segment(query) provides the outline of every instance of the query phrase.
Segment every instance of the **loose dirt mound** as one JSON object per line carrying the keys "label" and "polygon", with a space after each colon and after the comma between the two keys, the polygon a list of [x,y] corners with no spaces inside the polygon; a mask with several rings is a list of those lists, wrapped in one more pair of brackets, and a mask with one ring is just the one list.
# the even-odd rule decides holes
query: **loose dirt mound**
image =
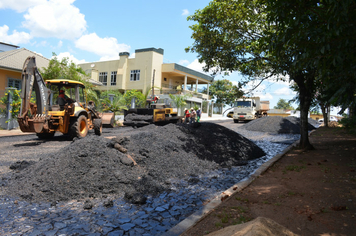
{"label": "loose dirt mound", "polygon": [[[240,128],[252,131],[257,131],[283,134],[281,133],[292,134],[300,134],[300,119],[295,117],[286,117],[284,118],[280,116],[266,116],[268,117],[264,117],[251,121]],[[308,130],[312,130],[315,129],[314,125],[316,125],[316,121],[315,123],[312,119],[308,119]]]}
{"label": "loose dirt mound", "polygon": [[83,139],[76,140],[68,146],[50,155],[43,157],[36,163],[30,165],[22,170],[18,169],[9,180],[6,188],[9,195],[15,195],[27,200],[38,201],[44,200],[52,202],[75,199],[79,200],[91,197],[100,198],[110,194],[131,198],[138,194],[142,194],[133,201],[142,202],[144,198],[143,194],[156,194],[170,189],[170,180],[174,178],[183,179],[193,175],[198,175],[212,169],[234,165],[241,165],[266,154],[252,142],[240,135],[221,126],[209,123],[195,124],[200,128],[182,124],[178,125],[170,124],[162,127],[150,125],[140,129],[133,129],[111,140],[96,136],[89,136]]}
{"label": "loose dirt mound", "polygon": [[296,236],[298,235],[293,233],[283,226],[268,218],[262,217],[255,218],[256,219],[246,223],[230,226],[209,234],[206,236],[251,236],[255,235],[264,236]]}

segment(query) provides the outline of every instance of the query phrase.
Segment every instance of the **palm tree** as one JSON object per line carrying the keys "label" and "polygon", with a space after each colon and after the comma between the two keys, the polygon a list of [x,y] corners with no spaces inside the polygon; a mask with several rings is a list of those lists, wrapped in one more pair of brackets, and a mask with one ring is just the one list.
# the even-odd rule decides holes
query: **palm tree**
{"label": "palm tree", "polygon": [[[107,111],[116,112],[124,110],[127,110],[127,103],[125,98],[124,95],[119,92],[115,91],[108,91],[109,92],[104,92],[102,95],[101,102],[103,105],[103,111]],[[112,92],[113,95],[114,93],[113,101],[111,102],[107,95],[108,93]]]}
{"label": "palm tree", "polygon": [[178,110],[178,115],[180,115],[181,109],[183,106],[187,104],[186,102],[187,98],[188,98],[192,96],[191,94],[181,95],[177,95],[169,94],[169,95],[173,102],[176,106]]}

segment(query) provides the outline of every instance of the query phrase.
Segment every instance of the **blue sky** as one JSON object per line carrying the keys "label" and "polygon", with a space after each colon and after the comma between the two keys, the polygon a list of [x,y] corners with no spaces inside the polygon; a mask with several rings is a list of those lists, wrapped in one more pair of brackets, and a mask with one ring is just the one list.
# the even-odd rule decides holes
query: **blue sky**
{"label": "blue sky", "polygon": [[[202,66],[197,60],[197,54],[185,52],[185,48],[193,44],[191,37],[192,32],[189,27],[195,22],[187,21],[187,17],[193,14],[197,9],[201,9],[209,4],[210,0],[134,0],[130,1],[114,0],[104,0],[100,1],[88,0],[0,0],[0,41],[29,49],[48,58],[52,58],[52,52],[56,53],[59,58],[68,57],[75,63],[100,61],[118,59],[118,52],[128,51],[133,58],[135,50],[152,47],[164,49],[164,63],[177,63],[195,70],[202,72]],[[272,82],[264,82],[252,95],[261,96],[261,100],[270,100],[270,107],[275,106],[280,98],[288,100],[294,97],[294,93],[289,88],[289,84],[285,82]],[[238,72],[224,77],[236,84],[241,78]],[[223,76],[216,76],[215,79],[221,79]]]}

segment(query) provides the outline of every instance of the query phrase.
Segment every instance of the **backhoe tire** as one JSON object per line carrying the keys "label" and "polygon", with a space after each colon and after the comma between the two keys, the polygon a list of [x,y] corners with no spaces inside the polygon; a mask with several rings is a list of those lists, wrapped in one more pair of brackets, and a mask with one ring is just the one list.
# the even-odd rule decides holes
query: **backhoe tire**
{"label": "backhoe tire", "polygon": [[95,119],[93,120],[94,130],[95,134],[99,136],[102,134],[102,120],[100,119]]}
{"label": "backhoe tire", "polygon": [[49,133],[36,133],[37,137],[40,139],[50,139],[54,137],[55,133],[56,132],[53,132]]}
{"label": "backhoe tire", "polygon": [[86,137],[87,134],[89,129],[88,126],[88,122],[86,116],[82,115],[77,118],[77,119],[72,121],[70,126],[70,130],[69,132],[70,136],[72,139],[76,137],[78,138],[82,138]]}
{"label": "backhoe tire", "polygon": [[238,123],[240,121],[237,119],[232,120],[235,122],[233,123]]}

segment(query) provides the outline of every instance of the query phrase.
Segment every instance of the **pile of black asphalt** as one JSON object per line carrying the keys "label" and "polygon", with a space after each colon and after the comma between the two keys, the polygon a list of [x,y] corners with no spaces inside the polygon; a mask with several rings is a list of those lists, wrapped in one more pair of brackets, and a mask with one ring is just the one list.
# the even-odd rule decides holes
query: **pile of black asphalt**
{"label": "pile of black asphalt", "polygon": [[264,151],[249,140],[237,133],[220,125],[202,122],[190,125],[186,124],[169,124],[165,126],[150,125],[137,129],[129,129],[113,139],[108,139],[94,135],[90,135],[82,139],[77,139],[67,146],[52,154],[40,157],[39,161],[28,163],[21,162],[12,164],[13,172],[7,181],[5,188],[7,194],[32,202],[45,201],[56,203],[61,201],[105,198],[109,196],[123,197],[132,203],[143,204],[148,195],[153,196],[170,189],[172,180],[182,180],[205,173],[210,170],[246,164],[250,160],[258,158],[265,155]]}
{"label": "pile of black asphalt", "polygon": [[[239,128],[244,129],[251,131],[255,131],[266,132],[274,134],[300,134],[300,119],[296,117],[288,116],[290,117],[274,116],[267,116],[249,122]],[[317,122],[312,119],[308,119],[308,130],[310,131],[316,128],[317,124]]]}

